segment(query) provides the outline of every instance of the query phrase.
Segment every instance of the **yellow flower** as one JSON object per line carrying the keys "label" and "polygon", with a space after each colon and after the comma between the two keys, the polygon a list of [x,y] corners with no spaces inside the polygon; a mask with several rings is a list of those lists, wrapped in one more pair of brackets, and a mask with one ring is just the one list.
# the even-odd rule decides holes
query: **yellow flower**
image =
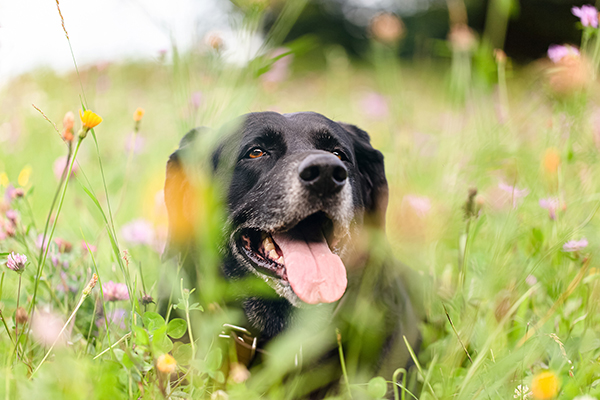
{"label": "yellow flower", "polygon": [[170,374],[174,372],[176,369],[177,363],[176,361],[171,355],[167,354],[163,354],[158,358],[156,363],[157,369],[161,372],[166,374]]}
{"label": "yellow flower", "polygon": [[553,148],[550,148],[546,150],[543,161],[543,165],[546,171],[551,174],[555,174],[557,171],[560,164],[560,156],[557,149]]}
{"label": "yellow flower", "polygon": [[146,111],[142,108],[138,107],[135,111],[133,115],[133,118],[135,122],[139,122],[142,118],[145,112]]}
{"label": "yellow flower", "polygon": [[91,129],[95,127],[102,122],[103,119],[99,116],[90,110],[85,110],[87,111],[83,112],[80,109],[80,117],[83,124],[83,127],[87,130]]}
{"label": "yellow flower", "polygon": [[18,184],[23,187],[27,185],[32,172],[32,167],[28,165],[23,168],[19,174],[18,179]]}
{"label": "yellow flower", "polygon": [[559,380],[555,373],[551,371],[546,371],[538,374],[533,377],[531,387],[531,391],[535,399],[545,400],[554,398],[558,394],[559,388]]}
{"label": "yellow flower", "polygon": [[4,172],[3,171],[0,175],[0,185],[7,187],[9,184],[9,180],[7,174]]}

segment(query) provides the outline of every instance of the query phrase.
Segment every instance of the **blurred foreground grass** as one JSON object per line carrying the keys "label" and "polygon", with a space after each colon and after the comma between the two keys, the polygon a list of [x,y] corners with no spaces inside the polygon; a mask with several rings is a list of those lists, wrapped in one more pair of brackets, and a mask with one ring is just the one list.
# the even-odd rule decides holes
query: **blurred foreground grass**
{"label": "blurred foreground grass", "polygon": [[[184,333],[188,322],[168,326],[154,313],[157,306],[138,302],[148,295],[156,300],[161,284],[173,286],[172,299],[184,309],[197,301],[207,312],[216,306],[195,292],[186,306],[186,293],[176,277],[177,266],[159,260],[166,236],[166,213],[162,197],[166,160],[186,131],[198,125],[216,127],[246,112],[271,110],[279,112],[316,111],[332,119],[353,123],[370,133],[374,146],[384,152],[390,193],[386,230],[396,256],[423,276],[424,341],[418,357],[423,370],[410,369],[408,384],[417,398],[572,398],[582,394],[600,395],[600,338],[598,261],[600,186],[600,139],[597,85],[591,82],[582,90],[558,93],[548,80],[548,71],[537,66],[508,72],[508,85],[480,84],[468,74],[466,81],[452,71],[466,67],[423,61],[400,65],[374,52],[373,65],[354,66],[338,47],[328,50],[325,71],[293,70],[291,77],[265,78],[220,64],[214,55],[168,55],[153,62],[90,66],[80,72],[87,105],[105,119],[95,130],[122,259],[132,280],[129,296],[122,295],[108,283],[126,281],[110,243],[103,218],[92,197],[107,211],[108,205],[93,138],[83,141],[55,235],[69,244],[52,243],[38,299],[39,320],[31,321],[25,351],[16,358],[13,345],[18,275],[5,268],[1,276],[1,310],[7,324],[0,335],[3,374],[0,390],[8,398],[194,398],[227,396],[218,391],[220,355],[212,345],[219,328],[205,313],[193,309],[189,312],[197,348],[168,340]],[[65,112],[81,109],[80,82],[75,74],[61,76],[45,70],[20,77],[2,89],[0,100],[0,179],[5,194],[0,221],[7,228],[9,209],[18,212],[15,232],[0,239],[0,252],[25,253],[31,262],[22,276],[20,306],[29,307],[39,250],[35,243],[42,230],[58,181],[55,161],[67,152],[63,141],[32,103],[59,126]],[[285,398],[289,389],[281,376],[254,370],[246,385],[242,377],[227,383],[230,398]],[[51,354],[31,380],[31,376],[75,306],[96,267],[104,287],[105,311],[95,288]],[[207,188],[204,204],[208,208],[205,231],[206,263],[214,262],[217,252],[220,216]],[[172,351],[183,379],[169,383],[161,371],[170,368],[161,354]],[[350,382],[355,397],[377,395],[359,382]],[[132,115],[138,106],[146,110],[136,135]],[[13,187],[25,189],[24,198],[9,196]],[[542,371],[551,371],[550,381],[539,383]],[[84,239],[95,248],[91,255],[80,243]],[[559,379],[559,389],[552,391],[553,378]],[[207,140],[207,154],[217,137]],[[101,353],[121,338],[115,349]]]}

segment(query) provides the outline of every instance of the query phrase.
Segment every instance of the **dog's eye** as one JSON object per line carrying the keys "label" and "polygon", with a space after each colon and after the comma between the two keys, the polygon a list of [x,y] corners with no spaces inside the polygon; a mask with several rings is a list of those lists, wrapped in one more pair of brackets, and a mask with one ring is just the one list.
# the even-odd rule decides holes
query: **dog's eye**
{"label": "dog's eye", "polygon": [[251,150],[248,155],[249,158],[258,158],[264,156],[266,153],[264,151],[259,148],[255,148]]}
{"label": "dog's eye", "polygon": [[336,156],[338,158],[343,161],[344,159],[344,154],[342,152],[338,151],[333,151],[332,154]]}

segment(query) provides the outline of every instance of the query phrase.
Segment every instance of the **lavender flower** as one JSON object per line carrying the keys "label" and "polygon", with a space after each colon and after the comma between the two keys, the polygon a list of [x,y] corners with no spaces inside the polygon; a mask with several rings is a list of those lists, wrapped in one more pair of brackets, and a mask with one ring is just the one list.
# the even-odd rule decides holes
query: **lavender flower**
{"label": "lavender flower", "polygon": [[27,261],[27,257],[24,255],[12,252],[8,257],[8,262],[7,260],[6,266],[10,269],[20,274],[25,270],[25,268]]}
{"label": "lavender flower", "polygon": [[16,225],[18,217],[18,212],[12,209],[8,209],[10,210],[6,211],[6,218],[14,225]]}
{"label": "lavender flower", "polygon": [[419,217],[424,217],[430,212],[431,208],[431,202],[428,197],[412,195],[406,195],[403,200],[406,201]]}
{"label": "lavender flower", "polygon": [[502,182],[501,181],[498,185],[498,186],[501,190],[509,194],[512,198],[513,208],[517,207],[518,200],[525,197],[529,194],[529,190],[525,188],[526,189],[519,189],[515,186],[511,186]]}
{"label": "lavender flower", "polygon": [[155,235],[154,229],[151,223],[147,221],[142,219],[138,219],[131,222],[127,224],[122,227],[121,234],[124,240],[131,243],[140,244],[151,245],[154,243]]}
{"label": "lavender flower", "polygon": [[64,319],[59,315],[50,311],[40,310],[34,313],[31,327],[34,338],[39,342],[46,346],[49,346],[55,343],[59,346],[64,346],[66,343],[66,336],[68,336],[68,331],[59,339],[60,332],[64,324]]}
{"label": "lavender flower", "polygon": [[365,114],[369,117],[375,119],[386,118],[389,114],[389,107],[387,101],[384,96],[378,93],[372,92],[365,95],[361,101],[360,105]]}
{"label": "lavender flower", "polygon": [[116,301],[127,300],[129,299],[129,295],[126,284],[122,283],[117,283],[110,281],[106,283],[102,286],[104,298],[108,301]]}
{"label": "lavender flower", "polygon": [[580,251],[586,247],[588,246],[588,242],[586,238],[583,238],[579,240],[573,240],[566,242],[563,246],[563,251],[568,252],[576,252]]}
{"label": "lavender flower", "polygon": [[549,198],[545,199],[540,199],[539,202],[540,207],[541,207],[548,210],[550,219],[555,220],[556,218],[556,211],[558,210],[559,206],[559,200],[556,198]]}
{"label": "lavender flower", "polygon": [[568,45],[551,45],[548,49],[547,54],[550,59],[553,63],[557,63],[567,56],[574,56],[579,57],[580,53],[578,49],[572,46]]}
{"label": "lavender flower", "polygon": [[585,27],[591,26],[597,28],[599,24],[598,17],[598,10],[594,6],[590,5],[584,5],[579,8],[574,6],[571,10],[576,17],[580,18],[581,24]]}

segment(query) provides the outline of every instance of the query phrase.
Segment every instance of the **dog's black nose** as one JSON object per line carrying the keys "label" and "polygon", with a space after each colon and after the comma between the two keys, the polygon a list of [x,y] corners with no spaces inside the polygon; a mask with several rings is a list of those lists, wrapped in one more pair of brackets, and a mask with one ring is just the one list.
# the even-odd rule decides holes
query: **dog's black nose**
{"label": "dog's black nose", "polygon": [[342,161],[332,154],[313,154],[306,157],[300,164],[298,170],[300,179],[303,184],[316,194],[321,195],[328,195],[336,193],[345,185],[348,174],[348,172]]}

